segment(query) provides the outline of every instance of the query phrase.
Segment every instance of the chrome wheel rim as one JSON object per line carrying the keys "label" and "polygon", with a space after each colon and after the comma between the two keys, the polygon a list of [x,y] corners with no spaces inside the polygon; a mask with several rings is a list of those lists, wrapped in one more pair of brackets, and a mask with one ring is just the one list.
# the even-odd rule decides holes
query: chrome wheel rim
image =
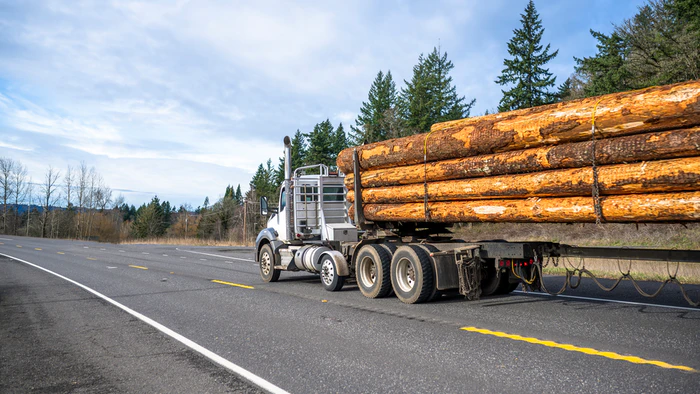
{"label": "chrome wheel rim", "polygon": [[373,286],[376,280],[376,274],[377,268],[375,262],[370,257],[366,257],[362,259],[360,269],[360,279],[365,287],[369,288]]}
{"label": "chrome wheel rim", "polygon": [[333,264],[330,259],[326,259],[322,264],[321,275],[321,279],[325,285],[331,286],[335,276],[335,272]]}
{"label": "chrome wheel rim", "polygon": [[415,272],[412,264],[409,259],[404,258],[399,260],[396,266],[396,278],[400,289],[405,292],[410,292],[413,288],[415,284]]}
{"label": "chrome wheel rim", "polygon": [[272,268],[271,265],[271,261],[269,253],[265,252],[261,255],[260,261],[261,271],[263,275],[268,276],[270,273]]}

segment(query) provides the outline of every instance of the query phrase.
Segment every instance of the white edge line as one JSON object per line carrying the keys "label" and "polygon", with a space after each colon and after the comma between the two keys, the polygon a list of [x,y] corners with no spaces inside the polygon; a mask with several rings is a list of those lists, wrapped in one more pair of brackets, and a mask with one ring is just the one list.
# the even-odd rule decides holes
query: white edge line
{"label": "white edge line", "polygon": [[20,262],[44,271],[69,282],[112,304],[153,327],[221,366],[240,376],[251,383],[271,393],[288,394],[288,392],[249,371],[235,364],[165,326],[138,312],[78,282],[40,266],[29,262],[6,254],[0,253],[0,255]]}
{"label": "white edge line", "polygon": [[628,301],[605,299],[598,298],[577,296],[567,295],[553,295],[545,293],[539,292],[527,292],[516,290],[512,293],[529,294],[534,295],[566,298],[597,301],[603,302],[618,303],[632,305],[655,307],[675,309],[685,310],[697,312],[700,312],[700,308],[683,307],[667,305],[636,302]]}
{"label": "white edge line", "polygon": [[251,262],[255,263],[255,260],[240,258],[233,257],[221,255],[200,252],[190,251],[177,248],[175,249],[179,251],[191,253],[204,255],[229,259],[244,261]]}

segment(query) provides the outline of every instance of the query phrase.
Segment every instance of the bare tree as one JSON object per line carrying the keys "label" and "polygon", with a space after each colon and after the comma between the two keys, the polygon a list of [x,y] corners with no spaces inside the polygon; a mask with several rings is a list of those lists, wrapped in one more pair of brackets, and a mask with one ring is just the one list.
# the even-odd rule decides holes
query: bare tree
{"label": "bare tree", "polygon": [[40,235],[43,239],[46,234],[46,227],[51,207],[56,205],[60,197],[61,196],[56,194],[58,193],[56,184],[60,176],[60,171],[56,170],[50,165],[45,176],[44,182],[41,186],[42,200],[43,205],[42,214]]}
{"label": "bare tree", "polygon": [[31,213],[31,206],[33,201],[34,195],[34,185],[30,176],[26,189],[27,196],[26,200],[27,210],[26,233],[24,234],[29,237],[29,232]]}
{"label": "bare tree", "polygon": [[68,165],[66,173],[64,177],[64,195],[66,204],[66,208],[70,208],[72,204],[72,200],[73,196],[72,192],[74,181],[74,176],[71,165]]}
{"label": "bare tree", "polygon": [[2,233],[7,233],[7,223],[8,201],[10,201],[14,192],[14,188],[12,180],[12,174],[15,166],[15,162],[9,158],[0,157],[0,191],[3,205],[2,220]]}
{"label": "bare tree", "polygon": [[78,207],[78,216],[76,222],[76,236],[81,239],[83,236],[84,227],[82,221],[83,219],[85,206],[87,197],[89,176],[89,171],[87,166],[85,162],[81,161],[78,171],[77,181],[78,183],[77,197]]}
{"label": "bare tree", "polygon": [[27,182],[27,177],[28,175],[27,168],[18,161],[15,165],[12,175],[12,181],[14,185],[14,210],[13,233],[16,234],[20,219],[19,210],[20,204],[24,203],[27,196],[29,185]]}

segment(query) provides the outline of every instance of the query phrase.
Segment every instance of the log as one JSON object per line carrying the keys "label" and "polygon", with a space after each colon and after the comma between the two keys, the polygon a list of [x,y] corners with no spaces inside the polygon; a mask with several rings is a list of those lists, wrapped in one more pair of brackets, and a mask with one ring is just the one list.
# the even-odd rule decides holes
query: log
{"label": "log", "polygon": [[358,150],[360,169],[364,170],[424,163],[424,148],[427,138],[427,161],[435,161],[573,142],[577,142],[591,139],[591,121],[594,109],[598,137],[605,138],[667,130],[700,125],[700,80],[571,101],[473,118],[462,119],[433,125],[430,133],[416,135],[374,143],[341,151],[337,160],[338,167],[346,174],[353,172],[352,153],[354,149]]}
{"label": "log", "polygon": [[[529,199],[437,202],[429,204],[430,222],[452,223],[465,222],[547,222],[554,223],[595,222],[596,218],[592,197],[567,197],[565,198],[533,198]],[[615,196],[601,197],[601,204],[604,221],[624,223],[635,222],[679,222],[700,220],[700,192],[673,193]],[[364,206],[364,214],[367,220],[378,222],[426,222],[423,203],[406,203],[404,204],[368,204]]]}
{"label": "log", "polygon": [[[428,202],[441,201],[544,197],[590,196],[593,188],[593,169],[589,167],[524,174],[435,182],[427,184]],[[687,158],[607,166],[599,167],[598,172],[599,191],[601,195],[642,194],[661,192],[700,191],[700,157]],[[363,204],[424,202],[425,184],[414,184],[399,186],[362,189]],[[347,195],[348,201],[354,202],[354,193],[351,189]]]}
{"label": "log", "polygon": [[[423,183],[425,178],[430,182],[436,181],[532,172],[554,169],[586,167],[592,165],[592,141],[575,143],[456,159],[428,163],[427,167],[421,164],[399,167],[365,171],[361,173],[362,186],[367,188],[418,183]],[[620,137],[596,141],[596,164],[603,165],[694,156],[700,156],[700,127]],[[353,188],[354,174],[348,174],[344,182],[349,189]]]}

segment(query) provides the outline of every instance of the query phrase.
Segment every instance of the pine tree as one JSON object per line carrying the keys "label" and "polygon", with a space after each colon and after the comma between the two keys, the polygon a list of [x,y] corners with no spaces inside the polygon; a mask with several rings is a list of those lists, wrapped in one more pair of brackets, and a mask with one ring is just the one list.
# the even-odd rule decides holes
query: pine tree
{"label": "pine tree", "polygon": [[626,50],[624,41],[618,33],[614,32],[609,36],[592,30],[590,30],[591,35],[598,41],[597,47],[598,52],[594,57],[574,58],[577,64],[576,71],[579,75],[584,75],[587,81],[584,87],[584,92],[586,96],[594,96],[629,90],[631,89],[630,80],[631,75],[625,66],[625,54]]}
{"label": "pine tree", "polygon": [[504,60],[504,69],[496,81],[500,85],[512,87],[504,92],[498,108],[501,112],[537,106],[553,102],[556,95],[548,90],[555,85],[556,79],[550,71],[542,67],[558,54],[558,50],[550,53],[550,44],[543,48],[540,43],[544,30],[533,1],[530,0],[525,9],[525,13],[521,15],[522,28],[513,30],[514,36],[508,43],[508,52],[513,58]]}
{"label": "pine tree", "polygon": [[307,148],[305,136],[300,130],[297,130],[291,142],[291,158],[292,170],[300,167],[304,165],[306,158]]}
{"label": "pine tree", "polygon": [[[163,208],[165,201],[162,205],[156,195],[148,205],[142,205],[137,211],[132,230],[134,236],[138,238],[145,238],[162,236],[167,228],[164,223],[165,216]],[[169,210],[169,203],[166,204]]]}
{"label": "pine tree", "polygon": [[239,183],[233,198],[235,202],[239,205],[242,205],[243,203],[243,198],[241,188]]}
{"label": "pine tree", "polygon": [[306,161],[307,165],[322,164],[329,166],[334,165],[334,155],[332,151],[333,147],[333,139],[334,129],[332,124],[327,118],[326,120],[316,125],[311,133],[307,134],[308,142],[309,140],[308,150],[306,156]]}
{"label": "pine tree", "polygon": [[556,98],[559,102],[563,101],[567,101],[571,95],[572,91],[572,83],[571,78],[567,78],[558,88],[558,90],[556,94]]}
{"label": "pine tree", "polygon": [[456,87],[452,85],[452,77],[448,74],[454,67],[453,63],[447,58],[447,53],[442,53],[437,47],[426,57],[421,54],[418,60],[418,64],[413,67],[413,76],[410,82],[405,80],[406,87],[402,89],[399,101],[400,110],[407,129],[404,133],[410,134],[430,131],[431,124],[468,117],[475,100],[465,105],[465,96],[459,97],[456,92]]}
{"label": "pine tree", "polygon": [[226,188],[224,196],[224,199],[232,199],[234,196],[234,190],[232,186],[230,185],[229,184]]}
{"label": "pine tree", "polygon": [[387,123],[386,119],[388,112],[396,108],[398,100],[396,87],[390,70],[385,74],[380,70],[374,80],[370,88],[367,102],[363,102],[358,116],[355,122],[355,126],[351,126],[350,135],[350,141],[355,145],[380,141],[390,138],[390,132],[385,127]]}
{"label": "pine tree", "polygon": [[342,122],[341,122],[334,132],[333,134],[331,147],[332,157],[332,162],[331,166],[335,166],[337,157],[339,152],[348,147],[348,143],[347,138]]}
{"label": "pine tree", "polygon": [[276,180],[276,172],[272,165],[272,160],[270,159],[266,162],[266,166],[260,164],[250,183],[252,189],[254,189],[258,197],[264,196],[268,198],[272,203],[276,203],[277,199],[277,189],[279,185]]}

